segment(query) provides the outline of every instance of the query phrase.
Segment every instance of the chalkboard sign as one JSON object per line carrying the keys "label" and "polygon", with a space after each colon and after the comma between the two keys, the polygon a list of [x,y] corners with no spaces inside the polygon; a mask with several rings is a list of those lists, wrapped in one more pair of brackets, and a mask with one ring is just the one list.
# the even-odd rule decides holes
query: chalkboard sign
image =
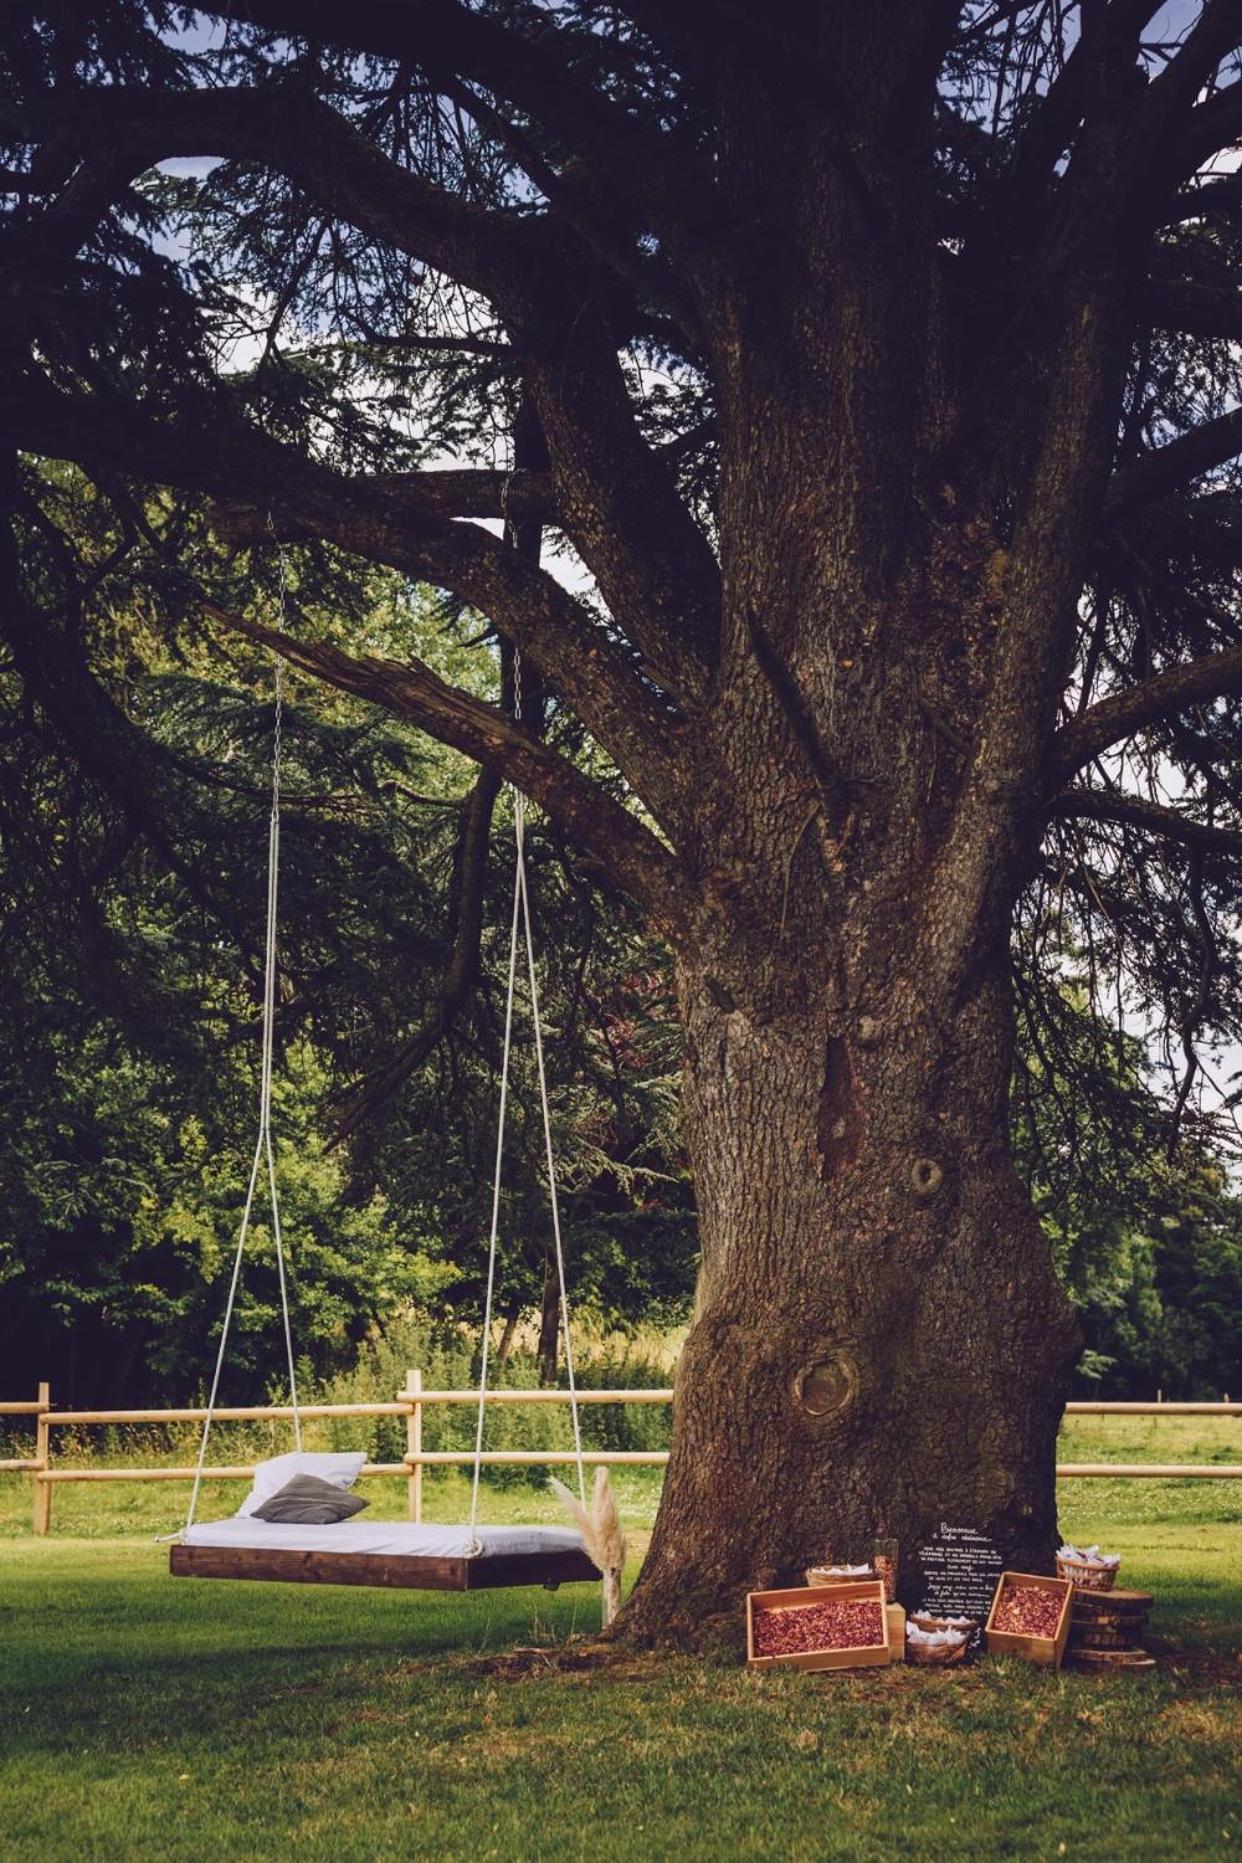
{"label": "chalkboard sign", "polygon": [[938,1531],[918,1548],[916,1558],[922,1574],[922,1585],[918,1611],[939,1616],[968,1616],[984,1622],[1004,1563],[998,1548],[985,1534],[971,1526],[942,1523]]}

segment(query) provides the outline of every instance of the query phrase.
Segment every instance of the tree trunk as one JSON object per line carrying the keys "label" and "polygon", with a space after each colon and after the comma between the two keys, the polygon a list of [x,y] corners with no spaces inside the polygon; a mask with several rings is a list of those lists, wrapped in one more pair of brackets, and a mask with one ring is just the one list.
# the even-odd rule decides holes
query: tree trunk
{"label": "tree trunk", "polygon": [[[695,751],[699,781],[683,845],[696,870],[700,911],[676,947],[685,1048],[683,1121],[696,1184],[702,1254],[695,1320],[678,1368],[671,1458],[650,1552],[622,1621],[626,1635],[693,1641],[713,1615],[737,1625],[746,1589],[796,1581],[811,1561],[869,1558],[877,1536],[898,1541],[910,1599],[915,1551],[943,1522],[983,1530],[1011,1565],[1050,1571],[1056,1531],[1055,1442],[1079,1334],[1008,1148],[1007,1107],[1013,1050],[1008,931],[1039,829],[1038,766],[1073,642],[1045,618],[1071,614],[1083,578],[1077,522],[1048,512],[1018,571],[985,484],[954,483],[949,461],[962,433],[937,271],[929,208],[915,173],[889,172],[883,140],[863,160],[880,215],[860,212],[857,187],[826,143],[809,156],[779,99],[765,149],[789,135],[793,157],[781,187],[740,137],[727,170],[734,193],[765,227],[775,215],[806,264],[806,292],[773,293],[766,248],[737,277],[719,383],[719,529],[724,597],[721,670]],[[1049,480],[1078,483],[1074,436],[1090,428],[1096,377],[1085,370],[1059,429],[1067,451]],[[855,10],[863,65],[882,94],[892,60],[871,10]]]}
{"label": "tree trunk", "polygon": [[[693,1641],[714,1614],[737,1608],[746,1589],[799,1582],[808,1562],[869,1558],[876,1536],[899,1541],[910,1595],[913,1550],[944,1521],[983,1529],[1014,1567],[1049,1571],[1055,1539],[1055,1445],[1067,1380],[1078,1348],[1077,1327],[1052,1271],[1050,1252],[1007,1152],[1004,1117],[1010,1058],[1008,998],[1003,973],[983,976],[956,1017],[941,1066],[926,1067],[927,1044],[902,1013],[841,1019],[802,961],[777,948],[731,971],[749,982],[737,995],[708,962],[682,962],[681,981],[687,1037],[686,1123],[696,1173],[703,1255],[695,1322],[678,1367],[672,1454],[653,1541],[625,1622],[629,1635]],[[913,1014],[932,1019],[937,1005],[897,988]],[[905,924],[893,922],[889,955],[899,970]]]}
{"label": "tree trunk", "polygon": [[553,1387],[557,1381],[557,1364],[560,1318],[559,1285],[555,1261],[550,1257],[545,1260],[541,1293],[539,1330],[537,1350],[539,1384],[544,1387]]}
{"label": "tree trunk", "polygon": [[503,1367],[507,1362],[512,1350],[522,1309],[520,1300],[516,1297],[511,1301],[507,1310],[499,1343],[496,1353],[496,1362],[498,1367]]}
{"label": "tree trunk", "polygon": [[869,1557],[874,1537],[897,1539],[910,1583],[913,1550],[945,1521],[983,1529],[1015,1568],[1049,1572],[1056,1533],[1056,1436],[1079,1335],[1005,1142],[1011,1033],[1005,965],[983,968],[939,1044],[924,1039],[939,1010],[907,968],[909,919],[891,917],[883,942],[845,964],[845,971],[890,975],[890,1016],[843,1012],[820,955],[790,951],[790,942],[683,958],[680,977],[687,1044],[684,1115],[694,1167],[703,1253],[695,1321],[678,1367],[672,1457],[650,1552],[625,1620],[630,1634],[695,1639],[697,1626],[762,1585],[798,1584],[808,1562]]}
{"label": "tree trunk", "polygon": [[[737,1626],[746,1589],[798,1581],[807,1563],[868,1557],[877,1536],[903,1548],[906,1600],[915,1586],[912,1554],[943,1522],[982,1529],[1014,1567],[1051,1571],[1056,1530],[1055,1444],[1079,1333],[1008,1147],[1007,1110],[1013,1047],[1008,931],[1032,841],[1024,791],[1011,772],[979,785],[975,747],[985,704],[984,644],[995,631],[994,545],[987,530],[917,504],[894,556],[865,528],[850,550],[810,549],[820,441],[811,422],[811,455],[791,472],[776,450],[722,458],[722,503],[738,544],[726,624],[731,663],[703,763],[713,769],[694,827],[703,910],[677,950],[684,1061],[684,1120],[699,1205],[701,1267],[694,1323],[678,1369],[671,1459],[650,1552],[623,1623],[626,1635],[691,1640],[721,1611]],[[750,410],[749,435],[790,433],[776,404]]]}

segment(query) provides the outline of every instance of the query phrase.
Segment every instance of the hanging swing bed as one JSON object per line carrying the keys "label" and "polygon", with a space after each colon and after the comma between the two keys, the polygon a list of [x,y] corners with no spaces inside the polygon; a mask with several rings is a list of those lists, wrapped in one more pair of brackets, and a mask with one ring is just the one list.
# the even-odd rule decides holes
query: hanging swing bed
{"label": "hanging swing bed", "polygon": [[[291,1480],[306,1480],[346,1492],[364,1468],[365,1455],[304,1453],[271,1127],[274,1009],[277,966],[277,899],[279,867],[282,663],[276,665],[259,1126],[186,1521],[170,1550],[170,1572],[177,1577],[357,1585],[459,1591],[601,1580],[601,1568],[588,1554],[582,1533],[565,1527],[480,1525],[478,1518],[506,1117],[520,933],[525,946],[568,1379],[579,1501],[588,1528],[584,1468],[524,857],[525,798],[514,793],[515,862],[506,1008],[469,1524],[461,1526],[341,1518],[328,1524],[276,1523],[256,1512]],[[251,1218],[261,1178],[269,1196],[293,1420],[294,1452],[259,1465],[251,1492],[235,1517],[201,1524],[195,1519],[208,1448]]]}

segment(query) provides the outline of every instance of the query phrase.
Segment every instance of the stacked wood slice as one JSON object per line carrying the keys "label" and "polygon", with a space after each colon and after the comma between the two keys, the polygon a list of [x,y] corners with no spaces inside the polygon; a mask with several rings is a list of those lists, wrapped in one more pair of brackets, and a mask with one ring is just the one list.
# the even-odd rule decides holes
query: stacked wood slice
{"label": "stacked wood slice", "polygon": [[1150,1593],[1116,1588],[1105,1593],[1075,1588],[1066,1660],[1079,1667],[1101,1671],[1154,1669],[1156,1660],[1145,1649],[1148,1615],[1153,1601]]}

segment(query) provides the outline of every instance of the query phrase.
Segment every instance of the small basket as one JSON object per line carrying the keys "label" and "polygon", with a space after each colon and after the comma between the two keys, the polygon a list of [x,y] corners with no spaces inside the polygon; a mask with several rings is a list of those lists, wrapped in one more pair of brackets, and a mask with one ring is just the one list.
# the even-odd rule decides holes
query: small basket
{"label": "small basket", "polygon": [[957,1644],[923,1645],[907,1639],[905,1653],[907,1662],[927,1666],[948,1666],[963,1663],[966,1658],[970,1641],[970,1633],[966,1632]]}
{"label": "small basket", "polygon": [[1119,1569],[1119,1563],[1104,1564],[1065,1558],[1058,1554],[1056,1560],[1058,1577],[1071,1582],[1075,1588],[1096,1592],[1107,1592],[1113,1589]]}
{"label": "small basket", "polygon": [[805,1569],[804,1576],[806,1585],[812,1587],[826,1587],[863,1582],[876,1578],[876,1574],[869,1568],[865,1571],[845,1572],[833,1571],[824,1566],[813,1566]]}
{"label": "small basket", "polygon": [[910,1613],[908,1623],[925,1631],[951,1630],[962,1633],[968,1642],[980,1628],[980,1620],[972,1619],[955,1620],[923,1612]]}

